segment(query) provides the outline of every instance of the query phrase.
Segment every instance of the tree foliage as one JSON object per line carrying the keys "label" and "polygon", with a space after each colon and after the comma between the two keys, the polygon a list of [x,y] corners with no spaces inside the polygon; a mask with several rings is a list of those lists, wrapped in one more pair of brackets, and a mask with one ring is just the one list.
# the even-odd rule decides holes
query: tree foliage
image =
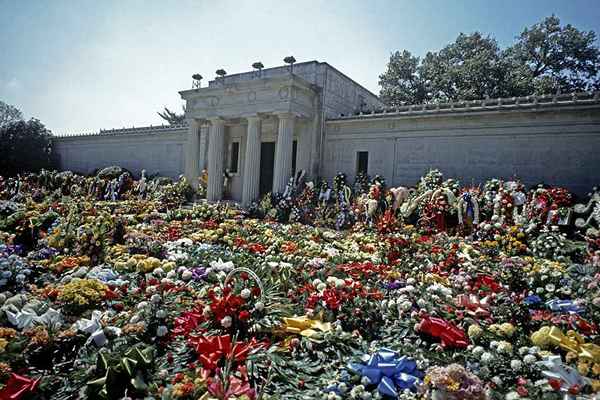
{"label": "tree foliage", "polygon": [[0,127],[1,127],[12,122],[22,120],[23,116],[20,110],[13,106],[0,101]]}
{"label": "tree foliage", "polygon": [[552,16],[522,31],[513,45],[502,50],[495,39],[477,32],[470,34],[461,33],[454,42],[435,52],[428,52],[422,59],[413,55],[408,50],[392,53],[386,71],[380,75],[381,97],[383,101],[392,106],[427,102],[471,100],[475,99],[520,96],[532,94],[546,94],[600,89],[600,51],[595,44],[596,36],[593,31],[581,31],[570,25],[561,27],[559,18]]}
{"label": "tree foliage", "polygon": [[160,117],[169,123],[169,125],[176,125],[183,124],[185,121],[185,107],[183,107],[183,112],[182,114],[178,114],[175,112],[170,110],[166,107],[164,107],[164,111],[162,112],[157,112]]}
{"label": "tree foliage", "polygon": [[43,169],[49,169],[54,168],[56,164],[52,149],[52,134],[38,119],[30,119],[29,121],[19,120],[0,126],[0,175],[7,176],[13,176],[20,173],[29,172],[37,172]]}

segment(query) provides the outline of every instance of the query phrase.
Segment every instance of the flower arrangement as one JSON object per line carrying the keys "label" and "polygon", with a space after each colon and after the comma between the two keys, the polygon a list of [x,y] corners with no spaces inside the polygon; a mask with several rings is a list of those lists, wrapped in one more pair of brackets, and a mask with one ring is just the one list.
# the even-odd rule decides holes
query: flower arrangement
{"label": "flower arrangement", "polygon": [[[14,199],[0,213],[0,397],[78,398],[249,399],[300,399],[533,398],[592,397],[600,391],[600,366],[597,339],[600,314],[600,242],[592,235],[581,241],[576,229],[560,222],[571,208],[572,197],[562,188],[536,187],[529,193],[519,181],[490,180],[481,188],[467,188],[433,170],[414,188],[390,188],[382,177],[358,176],[353,185],[342,173],[330,184],[291,183],[286,194],[268,196],[250,211],[232,205],[204,203],[181,207],[188,191],[187,182],[162,179],[133,180],[113,167],[96,177],[46,172],[40,175],[25,175],[0,188],[0,199]],[[14,187],[22,187],[15,198]]]}

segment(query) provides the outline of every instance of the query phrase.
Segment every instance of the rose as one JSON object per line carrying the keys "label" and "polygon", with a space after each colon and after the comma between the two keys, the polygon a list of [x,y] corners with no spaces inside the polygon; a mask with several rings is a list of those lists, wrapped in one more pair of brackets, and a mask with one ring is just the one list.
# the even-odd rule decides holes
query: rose
{"label": "rose", "polygon": [[247,311],[244,310],[239,313],[239,319],[243,321],[247,321],[250,317],[250,313]]}

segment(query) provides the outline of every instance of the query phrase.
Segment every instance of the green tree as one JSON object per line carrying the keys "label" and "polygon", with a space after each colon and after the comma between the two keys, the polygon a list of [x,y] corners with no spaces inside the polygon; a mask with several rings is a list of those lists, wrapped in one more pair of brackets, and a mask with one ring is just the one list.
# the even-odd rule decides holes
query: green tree
{"label": "green tree", "polygon": [[23,116],[20,110],[13,106],[0,101],[0,127],[15,121],[22,120]]}
{"label": "green tree", "polygon": [[413,56],[409,51],[405,50],[402,52],[396,52],[391,55],[387,71],[379,77],[379,83],[381,87],[381,97],[391,106],[399,106],[403,104],[412,104],[421,103],[429,99],[426,89],[425,80],[421,77],[419,69],[420,58]]}
{"label": "green tree", "polygon": [[386,70],[379,78],[382,100],[392,106],[409,103],[470,100],[475,99],[520,96],[532,94],[551,94],[559,90],[566,92],[600,89],[600,51],[595,44],[596,36],[594,32],[581,31],[570,25],[561,27],[559,18],[552,16],[524,30],[513,45],[505,49],[501,49],[494,38],[477,32],[468,35],[461,33],[454,42],[435,52],[429,52],[421,59],[406,51],[392,53]]}
{"label": "green tree", "polygon": [[594,90],[599,88],[600,80],[598,73],[600,69],[600,50],[595,46],[596,34],[592,31],[581,31],[569,24],[561,27],[559,18],[553,15],[526,29],[517,37],[517,42],[506,50],[506,56],[514,60],[518,65],[522,66],[532,81],[532,85],[536,93],[543,94],[551,93],[557,90],[568,92]]}
{"label": "green tree", "polygon": [[37,172],[43,168],[50,169],[55,167],[55,161],[52,150],[52,134],[38,119],[30,119],[29,121],[19,120],[0,126],[0,175],[7,176],[13,176],[20,173],[27,172]]}
{"label": "green tree", "polygon": [[166,107],[164,107],[164,111],[162,112],[157,112],[160,117],[165,120],[170,124],[168,125],[177,125],[185,123],[185,107],[183,107],[183,113],[181,114],[177,114],[177,113],[170,110]]}

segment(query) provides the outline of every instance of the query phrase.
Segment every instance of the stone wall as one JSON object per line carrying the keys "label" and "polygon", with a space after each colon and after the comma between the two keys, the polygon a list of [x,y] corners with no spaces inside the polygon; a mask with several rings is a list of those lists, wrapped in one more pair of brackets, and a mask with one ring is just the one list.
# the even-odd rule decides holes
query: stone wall
{"label": "stone wall", "polygon": [[460,109],[434,110],[417,110],[356,116],[327,121],[326,134],[321,172],[323,176],[330,179],[340,170],[353,179],[357,169],[357,151],[369,151],[368,174],[382,174],[392,186],[410,186],[416,184],[421,176],[432,168],[438,168],[448,177],[459,178],[463,184],[480,184],[493,177],[506,178],[517,176],[528,186],[542,182],[566,187],[579,194],[584,194],[600,182],[600,104],[596,96],[585,101],[558,101],[550,99],[544,103],[514,104]]}
{"label": "stone wall", "polygon": [[[384,106],[377,96],[326,62],[310,61],[295,64],[292,71],[307,82],[318,87],[323,90],[323,110],[328,118],[337,117],[341,114],[348,115],[360,109],[362,104],[364,109],[372,109]],[[261,72],[253,71],[229,75],[209,82],[209,88],[218,88],[224,86],[237,84],[263,78],[270,78],[282,76],[289,74],[289,65],[270,68],[265,68]]]}
{"label": "stone wall", "polygon": [[57,136],[54,140],[55,148],[60,158],[60,167],[64,170],[70,170],[81,173],[88,174],[97,169],[112,165],[118,165],[131,171],[134,175],[139,176],[142,169],[146,169],[147,174],[157,174],[174,178],[183,173],[184,168],[187,127],[151,127],[108,131],[104,131],[98,134],[71,136]]}

